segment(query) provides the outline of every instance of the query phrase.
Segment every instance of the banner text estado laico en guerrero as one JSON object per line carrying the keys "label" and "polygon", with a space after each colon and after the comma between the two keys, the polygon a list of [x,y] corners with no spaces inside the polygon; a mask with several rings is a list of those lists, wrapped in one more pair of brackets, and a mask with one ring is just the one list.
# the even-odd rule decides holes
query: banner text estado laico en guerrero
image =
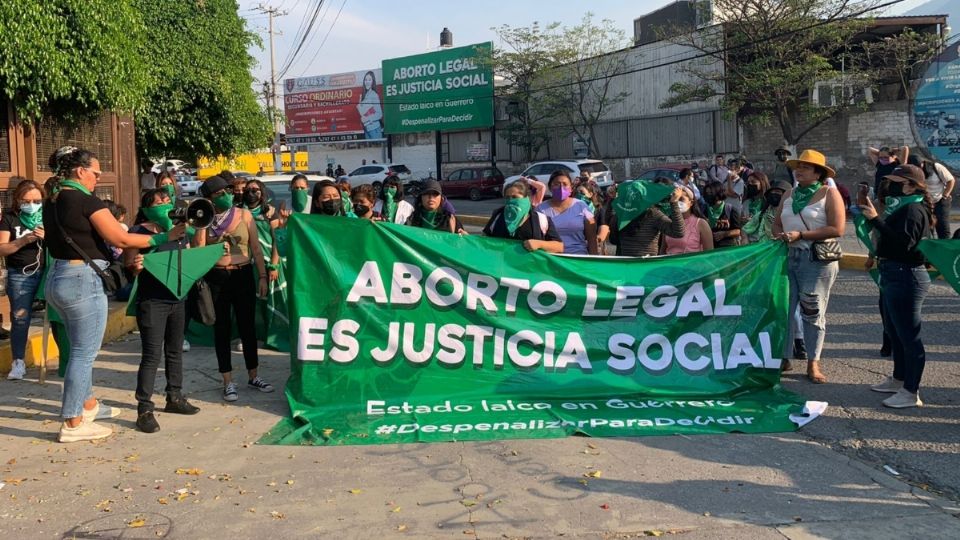
{"label": "banner text estado laico en guerrero", "polygon": [[575,433],[600,436],[792,431],[822,411],[779,386],[780,352],[787,336],[787,283],[783,244],[774,242],[697,254],[648,260],[557,256],[540,252],[528,253],[519,242],[430,231],[396,225],[321,216],[294,215],[290,224],[289,269],[292,371],[286,388],[291,414],[260,440],[272,444],[356,444],[561,437]]}

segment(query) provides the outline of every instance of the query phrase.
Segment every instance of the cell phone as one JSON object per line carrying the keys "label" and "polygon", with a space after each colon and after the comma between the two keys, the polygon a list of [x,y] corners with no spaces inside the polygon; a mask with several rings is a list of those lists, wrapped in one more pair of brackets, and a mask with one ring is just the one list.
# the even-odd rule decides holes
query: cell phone
{"label": "cell phone", "polygon": [[869,189],[869,184],[865,182],[858,183],[857,202],[860,205],[864,205],[868,204]]}

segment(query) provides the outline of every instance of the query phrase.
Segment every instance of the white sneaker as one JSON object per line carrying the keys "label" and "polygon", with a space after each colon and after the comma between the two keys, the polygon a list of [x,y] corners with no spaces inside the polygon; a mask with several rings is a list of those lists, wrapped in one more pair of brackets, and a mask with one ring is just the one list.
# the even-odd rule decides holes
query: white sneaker
{"label": "white sneaker", "polygon": [[97,440],[109,437],[114,432],[108,427],[91,422],[84,421],[75,428],[68,427],[66,423],[62,424],[59,434],[59,442],[64,443]]}
{"label": "white sneaker", "polygon": [[235,382],[230,382],[224,387],[223,394],[223,398],[225,401],[232,402],[237,401],[238,397],[237,386]]}
{"label": "white sneaker", "polygon": [[83,422],[90,423],[96,420],[104,420],[118,417],[123,412],[119,409],[113,408],[98,401],[93,409],[89,410],[84,409],[82,413]]}
{"label": "white sneaker", "polygon": [[891,376],[887,376],[881,383],[875,384],[870,386],[870,390],[882,393],[897,393],[903,386],[903,381],[897,380]]}
{"label": "white sneaker", "polygon": [[26,371],[25,362],[21,359],[14,359],[12,363],[11,369],[7,377],[8,380],[21,380],[24,378]]}
{"label": "white sneaker", "polygon": [[892,408],[901,408],[922,407],[923,403],[920,399],[919,392],[913,393],[903,388],[901,388],[893,395],[886,399],[882,402],[884,406]]}
{"label": "white sneaker", "polygon": [[190,342],[185,339],[184,339],[182,347],[182,352],[189,352],[191,348]]}
{"label": "white sneaker", "polygon": [[234,348],[235,351],[238,352],[242,352],[243,350],[243,343],[238,341]]}

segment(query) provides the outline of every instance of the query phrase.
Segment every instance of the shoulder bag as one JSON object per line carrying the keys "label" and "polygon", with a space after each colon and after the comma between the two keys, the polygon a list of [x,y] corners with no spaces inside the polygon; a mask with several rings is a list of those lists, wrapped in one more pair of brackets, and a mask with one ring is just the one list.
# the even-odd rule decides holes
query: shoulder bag
{"label": "shoulder bag", "polygon": [[65,231],[59,222],[58,213],[56,209],[56,203],[53,204],[53,222],[59,230],[67,244],[79,255],[84,262],[94,270],[101,279],[107,293],[111,294],[128,284],[128,279],[122,264],[120,261],[110,261],[107,268],[103,269],[93,263],[92,259],[83,251]]}
{"label": "shoulder bag", "polygon": [[[813,260],[824,262],[830,262],[839,261],[842,257],[842,250],[840,242],[837,238],[829,238],[831,239],[811,241],[811,252]],[[802,211],[798,215],[808,232],[811,230],[803,218]]]}

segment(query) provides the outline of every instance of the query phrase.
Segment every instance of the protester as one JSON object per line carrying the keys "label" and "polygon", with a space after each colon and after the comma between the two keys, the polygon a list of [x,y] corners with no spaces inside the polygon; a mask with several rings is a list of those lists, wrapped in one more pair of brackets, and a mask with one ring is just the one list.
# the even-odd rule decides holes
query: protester
{"label": "protester", "polygon": [[[214,341],[219,371],[224,383],[223,400],[230,402],[238,400],[238,386],[233,382],[230,343],[233,330],[233,316],[235,316],[248,376],[248,386],[262,392],[274,392],[274,387],[258,375],[258,356],[255,317],[255,298],[267,296],[268,277],[256,225],[252,215],[248,210],[233,206],[234,195],[231,184],[221,177],[215,176],[202,183],[201,194],[213,202],[217,212],[212,226],[195,234],[194,241],[197,246],[223,243],[225,254],[206,275],[206,281],[209,286],[215,309]],[[259,278],[254,278],[254,264]]]}
{"label": "protester", "polygon": [[934,227],[934,204],[925,184],[925,174],[921,168],[909,164],[897,168],[883,179],[889,181],[883,214],[879,215],[869,198],[860,208],[868,223],[878,232],[876,252],[879,262],[880,281],[886,313],[885,329],[891,341],[894,366],[892,375],[870,389],[875,391],[895,394],[883,401],[883,405],[893,408],[919,407],[923,405],[919,395],[919,387],[925,364],[925,350],[921,338],[921,309],[931,283],[925,264],[925,257],[918,249],[919,242],[930,235]]}
{"label": "protester", "polygon": [[[744,225],[742,238],[747,242],[752,243],[761,240],[760,219],[764,209],[768,207],[766,204],[765,195],[770,186],[768,178],[764,173],[755,171],[750,173],[747,179],[742,207],[742,219],[746,221]],[[756,227],[750,224],[755,220]],[[772,225],[772,215],[770,221]],[[766,239],[765,235],[762,239]]]}
{"label": "protester", "polygon": [[181,194],[179,186],[176,181],[176,178],[173,172],[169,171],[163,171],[157,178],[155,188],[165,190],[172,203],[181,198]]}
{"label": "protester", "polygon": [[[309,213],[311,196],[308,178],[302,174],[295,174],[291,180],[289,186],[291,193],[291,208],[293,212],[300,213]],[[286,216],[281,216],[285,218],[289,216],[289,212]]]}
{"label": "protester", "polygon": [[405,223],[411,226],[454,233],[459,231],[456,218],[443,205],[444,200],[440,183],[436,180],[431,179],[424,182],[413,211]]}
{"label": "protester", "polygon": [[506,204],[494,212],[483,230],[484,236],[521,240],[525,249],[529,251],[543,250],[549,253],[562,253],[564,249],[563,243],[551,219],[533,208],[529,196],[529,187],[527,183],[522,181],[517,181],[508,186],[505,191]]}
{"label": "protester", "polygon": [[688,167],[680,170],[678,174],[679,178],[677,184],[680,187],[688,189],[692,192],[695,205],[702,199],[700,189],[695,180],[694,171]]}
{"label": "protester", "polygon": [[267,199],[267,191],[263,182],[257,179],[251,179],[246,182],[243,188],[243,208],[245,208],[253,215],[255,219],[268,223],[274,226],[279,217],[275,207],[272,206]]}
{"label": "protester", "polygon": [[725,195],[726,191],[725,184],[717,181],[712,181],[705,186],[702,192],[705,205],[705,215],[713,234],[714,248],[735,246],[739,244],[739,238],[741,234],[742,220],[739,210],[733,206],[726,204]]}
{"label": "protester", "polygon": [[776,217],[773,229],[775,238],[788,242],[788,275],[790,286],[790,314],[799,306],[803,325],[803,336],[808,357],[807,376],[811,382],[819,384],[827,381],[820,368],[821,354],[826,331],[826,316],[831,290],[838,272],[838,261],[822,261],[817,258],[813,243],[843,237],[845,225],[843,203],[837,190],[824,185],[825,178],[834,176],[834,170],[827,165],[825,156],[818,151],[807,149],[796,159],[788,160],[787,164],[794,172],[798,185],[781,203],[781,211]]}
{"label": "protester", "polygon": [[921,159],[915,155],[910,155],[908,159],[909,163],[920,167],[925,175],[926,190],[934,204],[934,214],[936,218],[936,234],[939,239],[950,239],[950,214],[952,202],[952,194],[956,184],[955,179],[951,172],[942,164],[925,159]]}
{"label": "protester", "polygon": [[[685,232],[684,218],[678,204],[683,192],[682,188],[675,188],[666,201],[650,201],[646,182],[635,181],[623,184],[618,188],[618,196],[613,205],[613,211],[609,219],[610,231],[610,242],[617,246],[616,255],[634,257],[653,256],[659,254],[661,234],[683,239]],[[648,208],[637,214],[633,211],[642,200]],[[673,182],[664,178],[663,183],[673,186]]]}
{"label": "protester", "polygon": [[13,204],[0,218],[0,256],[4,256],[6,271],[6,291],[10,304],[12,366],[7,378],[11,380],[22,380],[26,373],[25,354],[34,298],[37,293],[43,276],[45,259],[42,208],[44,193],[42,187],[34,181],[24,179],[18,183],[11,197]]}
{"label": "protester", "polygon": [[338,216],[357,217],[354,213],[346,210],[340,189],[336,182],[328,180],[322,180],[313,187],[311,214],[321,214],[331,216]]}
{"label": "protester", "polygon": [[602,211],[602,200],[596,183],[589,179],[585,180],[581,176],[581,180],[577,183],[576,190],[576,198],[586,203],[590,212],[594,214],[597,222],[600,222],[599,216],[595,216]]}
{"label": "protester", "polygon": [[353,211],[359,218],[374,221],[382,221],[382,218],[377,215],[373,210],[376,200],[376,196],[372,186],[365,184],[352,189],[350,195]]}
{"label": "protester", "polygon": [[725,194],[727,204],[737,209],[744,218],[743,200],[745,192],[746,179],[748,172],[741,160],[734,158],[729,161],[728,165],[729,171],[729,175],[725,183]]}
{"label": "protester", "polygon": [[[124,265],[137,276],[136,317],[141,343],[141,359],[137,377],[136,399],[138,403],[136,427],[145,434],[159,431],[160,427],[154,415],[154,404],[152,399],[157,373],[162,357],[164,364],[166,403],[164,412],[190,415],[198,413],[199,409],[188,402],[182,394],[183,374],[182,347],[186,319],[184,301],[178,298],[155,276],[148,272],[143,272],[143,255],[155,251],[172,251],[178,248],[179,242],[174,241],[146,249],[128,248],[124,250]],[[169,215],[174,206],[167,189],[154,189],[146,192],[141,199],[141,205],[132,234],[151,235],[168,231],[174,227]]]}
{"label": "protester", "polygon": [[153,172],[152,170],[154,166],[153,162],[147,159],[145,159],[140,162],[141,168],[141,174],[139,182],[141,191],[142,192],[155,188],[157,176]]}
{"label": "protester", "polygon": [[879,192],[880,184],[885,176],[891,174],[894,169],[902,164],[906,164],[910,154],[908,146],[890,148],[886,146],[878,148],[868,147],[868,156],[875,168],[875,180],[873,188],[875,193]]}
{"label": "protester", "polygon": [[412,214],[414,209],[412,205],[404,200],[403,193],[403,185],[401,180],[395,175],[389,175],[384,180],[379,195],[379,199],[374,206],[373,210],[383,221],[401,224],[405,223]]}
{"label": "protester", "polygon": [[352,190],[351,186],[349,182],[346,177],[342,177],[336,182],[339,188],[341,193],[341,198],[344,204],[346,212],[352,212],[352,203],[350,195]]}
{"label": "protester", "polygon": [[786,161],[793,154],[787,146],[781,146],[774,152],[777,162],[772,173],[769,178],[771,185],[781,181],[787,182],[792,187],[794,184],[794,179],[793,174],[789,167],[786,166]]}
{"label": "protester", "polygon": [[617,194],[617,185],[615,184],[607,187],[606,192],[606,196],[601,210],[595,220],[597,224],[597,234],[598,252],[602,255],[607,255],[607,243],[610,232],[610,221],[613,210],[612,206]]}
{"label": "protester", "polygon": [[707,179],[708,183],[718,181],[725,185],[730,172],[724,161],[724,155],[719,154],[715,156],[714,164],[707,169]]}
{"label": "protester", "polygon": [[[93,267],[105,268],[111,256],[105,242],[123,248],[148,248],[183,235],[183,226],[178,227],[165,234],[151,236],[130,234],[123,230],[101,200],[91,195],[101,174],[99,160],[92,152],[67,146],[57,150],[49,159],[49,167],[61,180],[58,184],[59,190],[44,203],[43,214],[46,246],[54,260],[46,281],[45,296],[48,302],[63,318],[70,341],[70,361],[65,372],[61,414],[64,419],[59,435],[60,442],[72,442],[107,438],[112,432],[111,428],[94,423],[101,406],[92,395],[92,366],[101,345],[107,318],[107,300],[102,279]],[[91,264],[85,264],[84,256],[89,257]]]}
{"label": "protester", "polygon": [[709,225],[702,214],[693,191],[689,188],[683,187],[677,202],[677,207],[683,217],[683,225],[684,235],[680,238],[675,238],[666,233],[663,237],[663,254],[670,255],[705,251],[713,249],[713,236]]}
{"label": "protester", "polygon": [[557,170],[552,173],[547,185],[550,190],[552,197],[549,201],[542,202],[537,206],[537,210],[552,219],[563,243],[564,253],[573,254],[598,254],[596,227],[594,215],[583,201],[571,197],[573,190],[572,180],[567,172],[562,170]]}

